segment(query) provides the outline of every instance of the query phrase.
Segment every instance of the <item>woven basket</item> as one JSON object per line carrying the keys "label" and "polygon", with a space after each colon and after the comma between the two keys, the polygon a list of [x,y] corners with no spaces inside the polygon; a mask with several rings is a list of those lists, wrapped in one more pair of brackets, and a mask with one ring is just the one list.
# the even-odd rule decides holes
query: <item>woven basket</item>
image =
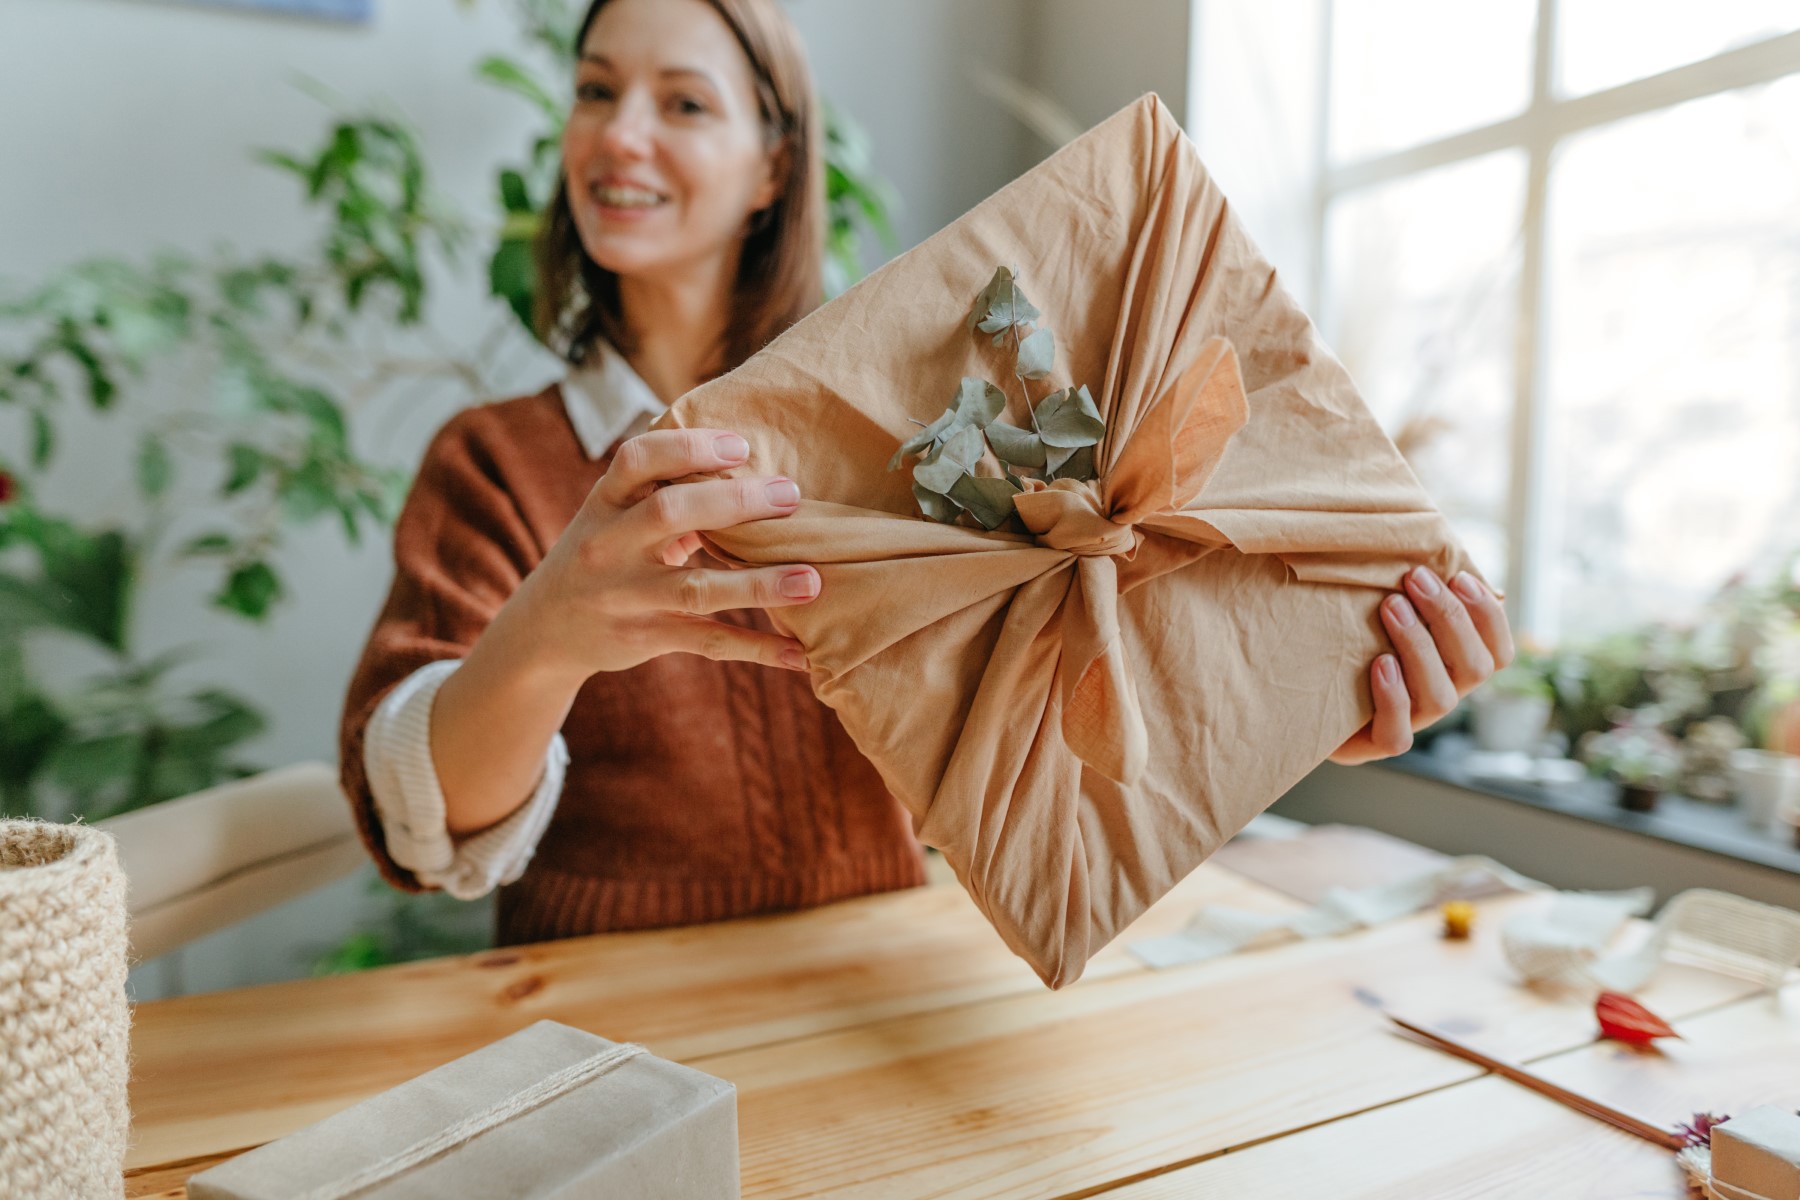
{"label": "woven basket", "polygon": [[0,1196],[53,1200],[121,1197],[128,1130],[128,1044],[126,883],[111,836],[87,826],[0,819]]}

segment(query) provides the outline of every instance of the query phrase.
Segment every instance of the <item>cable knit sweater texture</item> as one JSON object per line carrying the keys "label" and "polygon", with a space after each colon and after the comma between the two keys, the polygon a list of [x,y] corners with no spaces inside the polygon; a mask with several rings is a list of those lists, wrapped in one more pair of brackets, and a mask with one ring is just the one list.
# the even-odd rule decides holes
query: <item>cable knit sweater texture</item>
{"label": "cable knit sweater texture", "polygon": [[[561,730],[571,756],[555,812],[522,876],[499,890],[498,941],[507,944],[612,930],[666,926],[792,909],[924,882],[922,858],[907,816],[801,674],[677,653],[587,681]],[[538,395],[475,408],[454,417],[431,443],[395,532],[395,581],[350,685],[341,730],[342,779],[365,841],[386,878],[403,889],[420,890],[419,878],[391,857],[365,768],[362,740],[372,715],[389,691],[427,664],[462,658],[496,612],[555,542],[611,460],[585,455],[556,387]],[[721,619],[772,629],[760,612],[742,611]]]}

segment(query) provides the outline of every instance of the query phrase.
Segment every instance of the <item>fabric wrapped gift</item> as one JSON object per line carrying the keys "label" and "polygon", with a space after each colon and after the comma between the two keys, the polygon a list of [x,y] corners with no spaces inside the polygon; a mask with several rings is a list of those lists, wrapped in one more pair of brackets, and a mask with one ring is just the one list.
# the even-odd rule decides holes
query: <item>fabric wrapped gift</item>
{"label": "fabric wrapped gift", "polygon": [[190,1178],[187,1194],[194,1200],[481,1200],[501,1196],[522,1200],[680,1200],[739,1196],[735,1089],[729,1083],[651,1055],[640,1046],[616,1043],[554,1022],[543,1021],[324,1120]]}
{"label": "fabric wrapped gift", "polygon": [[[788,475],[806,497],[795,515],[707,535],[709,549],[730,564],[816,563],[823,579],[820,598],[770,615],[806,647],[813,684],[1007,943],[1053,988],[1077,979],[1092,954],[1371,718],[1368,667],[1388,647],[1376,607],[1416,563],[1448,576],[1469,566],[1446,523],[1246,232],[1169,112],[1147,95],[808,317],[739,368],[683,396],[658,426],[732,429],[751,443],[745,472]],[[961,396],[964,378],[1004,382],[1009,423],[1026,428],[1044,393],[1086,384],[1106,430],[1094,453],[1095,483],[1033,481],[1015,503],[1024,532],[924,520],[909,471],[888,469],[897,448]],[[1058,345],[1047,378],[1016,378],[1014,350],[968,326],[997,266],[1011,267]],[[980,472],[1001,474],[990,452]]]}

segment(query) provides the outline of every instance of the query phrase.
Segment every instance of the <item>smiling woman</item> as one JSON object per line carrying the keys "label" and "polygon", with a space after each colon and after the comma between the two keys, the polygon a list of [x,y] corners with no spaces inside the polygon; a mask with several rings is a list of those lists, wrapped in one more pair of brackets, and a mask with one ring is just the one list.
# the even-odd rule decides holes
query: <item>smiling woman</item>
{"label": "smiling woman", "polygon": [[538,250],[540,335],[578,363],[603,339],[630,356],[638,347],[623,313],[654,299],[638,282],[707,265],[712,290],[745,300],[726,336],[719,367],[741,361],[816,304],[821,292],[823,201],[817,104],[803,51],[786,17],[765,4],[734,0],[665,4],[652,0],[609,0],[594,7],[580,31],[575,101],[563,135],[565,186],[558,189]]}
{"label": "smiling woman", "polygon": [[807,602],[819,593],[818,572],[805,564],[731,572],[699,552],[698,532],[788,516],[801,499],[790,479],[658,484],[743,463],[747,444],[724,429],[630,436],[696,383],[733,368],[819,302],[823,232],[817,105],[802,48],[778,0],[598,0],[580,28],[577,91],[563,144],[562,180],[539,242],[541,328],[574,368],[560,388],[461,414],[432,443],[396,534],[397,579],[351,686],[344,719],[343,778],[378,863],[397,885],[475,897],[500,885],[500,940],[519,941],[794,908],[923,882],[922,859],[907,817],[809,686],[800,649],[759,610]]}

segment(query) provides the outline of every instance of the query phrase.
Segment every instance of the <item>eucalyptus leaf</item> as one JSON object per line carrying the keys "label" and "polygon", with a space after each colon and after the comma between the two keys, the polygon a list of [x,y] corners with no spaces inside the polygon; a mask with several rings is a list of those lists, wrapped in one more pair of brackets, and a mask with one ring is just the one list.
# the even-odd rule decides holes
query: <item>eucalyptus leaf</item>
{"label": "eucalyptus leaf", "polygon": [[1014,511],[1012,498],[1020,490],[1004,478],[989,478],[965,475],[951,489],[950,498],[969,512],[986,529],[990,531],[998,528],[1009,520]]}
{"label": "eucalyptus leaf", "polygon": [[956,485],[956,481],[974,469],[986,447],[976,426],[964,425],[913,468],[913,478],[939,495],[946,495]]}
{"label": "eucalyptus leaf", "polygon": [[965,377],[961,382],[953,411],[956,416],[978,428],[985,428],[1005,409],[1006,395],[994,384],[977,378]]}
{"label": "eucalyptus leaf", "polygon": [[948,524],[955,523],[961,511],[960,507],[947,496],[936,493],[915,482],[912,490],[923,514],[929,519]]}
{"label": "eucalyptus leaf", "polygon": [[912,469],[915,485],[940,495],[949,493],[959,479],[967,474],[968,468],[948,455],[946,446],[937,446]]}
{"label": "eucalyptus leaf", "polygon": [[964,425],[944,441],[944,455],[971,471],[984,455],[986,447],[981,430],[971,425]]}
{"label": "eucalyptus leaf", "polygon": [[1015,371],[1016,376],[1023,379],[1040,379],[1049,375],[1054,365],[1055,349],[1055,340],[1051,329],[1041,328],[1027,336],[1020,344]]}
{"label": "eucalyptus leaf", "polygon": [[1009,267],[1001,266],[979,296],[967,322],[967,327],[991,334],[996,334],[1016,326],[1029,325],[1043,314],[1025,296],[1018,286],[1015,274]]}
{"label": "eucalyptus leaf", "polygon": [[948,429],[956,415],[953,409],[948,411],[901,443],[900,447],[888,463],[887,470],[892,471],[898,468],[905,457],[918,454],[935,441]]}
{"label": "eucalyptus leaf", "polygon": [[996,455],[1002,462],[1015,467],[1042,468],[1046,465],[1046,448],[1044,442],[1035,434],[1003,421],[996,420],[986,427],[986,436]]}
{"label": "eucalyptus leaf", "polygon": [[1053,393],[1040,402],[1036,410],[1036,423],[1039,434],[1047,445],[1066,448],[1094,445],[1105,432],[1105,425],[1086,387],[1082,385]]}
{"label": "eucalyptus leaf", "polygon": [[1094,450],[1092,446],[1084,446],[1073,449],[1066,460],[1050,475],[1050,479],[1069,479],[1083,481],[1092,481],[1095,477]]}

